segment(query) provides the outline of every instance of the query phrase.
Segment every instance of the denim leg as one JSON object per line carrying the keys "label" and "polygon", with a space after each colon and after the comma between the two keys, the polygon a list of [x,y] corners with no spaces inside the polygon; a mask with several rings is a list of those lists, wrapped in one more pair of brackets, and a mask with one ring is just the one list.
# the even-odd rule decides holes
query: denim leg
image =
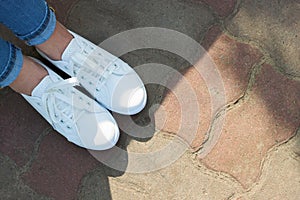
{"label": "denim leg", "polygon": [[21,50],[17,48],[12,44],[0,38],[0,87],[4,87],[9,85],[16,79],[20,72],[23,64],[23,56]]}
{"label": "denim leg", "polygon": [[56,21],[55,15],[53,11],[48,7],[47,3],[43,0],[0,0],[0,22],[6,26],[13,31],[16,36],[23,40],[29,45],[37,45],[42,43],[49,39],[55,29]]}

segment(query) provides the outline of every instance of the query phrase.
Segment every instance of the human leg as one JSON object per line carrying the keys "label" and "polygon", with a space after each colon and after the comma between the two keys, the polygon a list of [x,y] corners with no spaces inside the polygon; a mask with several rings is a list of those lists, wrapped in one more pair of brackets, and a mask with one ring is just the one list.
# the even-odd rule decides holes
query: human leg
{"label": "human leg", "polygon": [[10,86],[14,90],[17,92],[26,94],[30,95],[33,89],[41,80],[47,73],[43,68],[36,63],[29,59],[25,56],[23,56],[21,50],[16,47],[12,44],[0,38],[0,87]]}
{"label": "human leg", "polygon": [[[116,143],[119,137],[119,130],[117,124],[109,112],[99,104],[78,90],[73,86],[78,84],[75,78],[64,80],[44,65],[39,61],[22,55],[21,51],[9,43],[2,40],[0,40],[0,86],[3,87],[8,85],[16,91],[20,93],[52,126],[56,130],[64,136],[71,142],[82,147],[95,150],[103,150],[113,147]],[[54,14],[49,9],[44,1],[38,0],[27,1],[21,0],[0,1],[0,22],[7,26],[20,38],[24,40],[30,45],[38,45],[46,42],[54,35],[56,23]],[[26,17],[30,18],[31,14],[32,21],[27,26]],[[32,1],[39,5],[32,5]],[[28,10],[26,9],[28,5],[31,5]],[[23,4],[25,9],[20,8]],[[14,16],[12,11],[17,12]],[[23,14],[26,18],[21,18]],[[33,11],[31,8],[37,8]],[[12,5],[17,5],[17,7],[11,6]]]}
{"label": "human leg", "polygon": [[10,84],[16,79],[20,72],[22,67],[23,62],[23,58],[21,50],[15,47],[15,46],[8,42],[0,38],[0,87],[4,87],[9,85]]}
{"label": "human leg", "polygon": [[47,72],[42,66],[28,57],[27,56],[23,56],[23,62],[21,70],[18,76],[17,77],[9,86],[11,88],[15,91],[22,94],[31,95],[33,90],[41,81],[48,73]]}
{"label": "human leg", "polygon": [[[14,4],[19,14],[12,16],[8,10],[14,8],[11,6],[6,6],[2,5],[4,11],[0,16],[0,22],[5,20],[5,15],[10,15],[10,20],[4,24],[11,28],[17,36],[26,41],[30,45],[35,45],[41,54],[59,68],[67,73],[71,76],[76,76],[79,80],[82,86],[86,89],[100,102],[107,108],[113,111],[124,114],[135,114],[142,110],[145,106],[147,97],[145,88],[141,80],[137,74],[129,65],[98,46],[93,44],[87,40],[74,33],[70,32],[58,22],[56,22],[54,13],[50,10],[45,2],[40,0],[34,0],[30,1],[24,0],[0,0],[0,2],[5,2],[8,4]],[[23,23],[22,12],[28,21],[34,21],[34,26],[29,28]],[[95,56],[91,61],[97,61],[92,64],[96,66],[89,66],[91,60],[91,56]],[[76,71],[74,67],[76,64],[80,69]],[[92,73],[85,74],[90,71],[91,67],[93,68]],[[80,61],[76,63],[72,62],[75,60]],[[16,26],[16,24],[23,24],[20,26]],[[24,9],[20,9],[23,4]],[[78,55],[81,54],[78,60]]]}
{"label": "human leg", "polygon": [[63,135],[71,142],[82,147],[95,150],[103,150],[108,149],[114,146],[118,140],[119,136],[119,132],[117,124],[111,115],[107,110],[90,98],[72,86],[78,84],[75,79],[70,79],[64,80],[40,62],[31,58],[22,55],[21,50],[15,47],[11,44],[1,39],[0,40],[0,82],[1,86],[9,86],[17,92],[21,93],[24,98],[53,126],[53,128]]}
{"label": "human leg", "polygon": [[49,39],[54,31],[56,24],[56,20],[55,15],[51,9],[50,9],[45,1],[41,0],[0,0],[0,22],[13,31],[16,36],[23,40],[29,45],[37,45],[42,43]]}

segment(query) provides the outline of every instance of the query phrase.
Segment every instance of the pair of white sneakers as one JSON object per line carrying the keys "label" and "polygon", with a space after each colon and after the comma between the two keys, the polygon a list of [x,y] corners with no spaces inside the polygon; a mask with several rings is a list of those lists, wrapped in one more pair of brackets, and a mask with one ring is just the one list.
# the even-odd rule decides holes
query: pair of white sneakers
{"label": "pair of white sneakers", "polygon": [[[123,61],[82,37],[71,31],[70,32],[74,37],[63,53],[61,61],[53,61],[41,52],[40,54],[60,69],[71,76],[72,78],[65,80],[46,66],[36,59],[49,73],[34,89],[31,96],[21,94],[52,126],[56,130],[71,142],[82,147],[93,150],[105,150],[111,148],[117,143],[119,136],[119,129],[117,124],[110,112],[107,109],[121,114],[132,115],[141,111],[145,106],[147,97],[145,88],[143,83],[136,72],[127,64]],[[95,99],[89,97],[77,89],[76,86],[83,86]]]}

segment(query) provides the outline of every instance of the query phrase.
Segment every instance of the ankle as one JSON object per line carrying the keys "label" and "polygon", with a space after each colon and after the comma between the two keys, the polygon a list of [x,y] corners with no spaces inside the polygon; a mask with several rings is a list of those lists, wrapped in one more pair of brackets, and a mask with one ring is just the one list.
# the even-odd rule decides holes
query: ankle
{"label": "ankle", "polygon": [[8,86],[18,93],[26,94],[27,95],[31,95],[33,90],[48,74],[47,70],[45,69],[33,60],[26,56],[24,56],[22,69],[19,75],[12,84]]}
{"label": "ankle", "polygon": [[60,60],[62,59],[62,55],[64,51],[73,38],[73,37],[63,25],[58,22],[57,21],[56,27],[53,33],[49,39],[45,42],[41,44],[36,46],[37,49],[41,51],[49,57],[50,59],[55,60]]}

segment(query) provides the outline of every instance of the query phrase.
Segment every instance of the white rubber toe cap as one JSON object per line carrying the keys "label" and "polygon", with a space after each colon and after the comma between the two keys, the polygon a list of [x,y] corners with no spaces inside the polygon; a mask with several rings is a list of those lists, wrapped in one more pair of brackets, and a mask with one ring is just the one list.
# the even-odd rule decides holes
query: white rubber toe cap
{"label": "white rubber toe cap", "polygon": [[133,72],[124,76],[117,81],[117,83],[111,92],[111,97],[112,95],[110,106],[109,106],[111,110],[116,111],[121,114],[129,115],[133,115],[139,113],[145,106],[147,99],[146,89],[145,88],[142,82],[137,75]]}
{"label": "white rubber toe cap", "polygon": [[84,147],[88,149],[95,150],[104,150],[112,148],[117,142],[119,138],[119,130],[117,124],[113,118],[107,118],[108,116],[104,113],[97,114],[93,113],[89,113],[91,114],[86,114],[81,117],[77,122],[78,131],[81,142]]}

